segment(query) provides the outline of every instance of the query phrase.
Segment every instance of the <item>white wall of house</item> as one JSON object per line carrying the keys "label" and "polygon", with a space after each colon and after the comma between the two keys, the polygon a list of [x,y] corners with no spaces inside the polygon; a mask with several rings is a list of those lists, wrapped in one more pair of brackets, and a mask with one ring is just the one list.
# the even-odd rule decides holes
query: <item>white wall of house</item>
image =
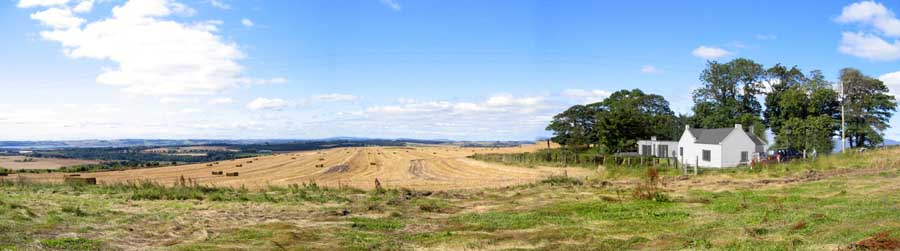
{"label": "white wall of house", "polygon": [[698,145],[694,143],[696,139],[689,131],[687,127],[679,140],[678,148],[679,146],[679,155],[678,157],[680,162],[685,165],[694,166],[698,157],[701,153],[698,149]]}
{"label": "white wall of house", "polygon": [[[652,137],[651,140],[639,140],[637,143],[638,149],[638,153],[643,156],[669,157],[676,157],[675,153],[677,153],[677,149],[679,142],[675,141],[662,141],[656,140],[656,137]],[[660,155],[660,149],[664,149],[666,150],[665,154]],[[644,146],[649,146],[649,154],[645,152],[648,148]]]}
{"label": "white wall of house", "polygon": [[[748,164],[756,152],[757,145],[739,128],[736,128],[739,130],[735,130],[730,134],[721,142],[722,148],[727,150],[722,152],[722,158],[721,167],[734,167],[743,164]],[[747,156],[747,161],[741,161],[741,152],[746,152]]]}
{"label": "white wall of house", "polygon": [[[698,144],[693,142],[685,147],[684,161],[682,163],[691,166],[699,165],[701,167],[709,167],[722,168],[722,146],[713,144]],[[703,158],[703,151],[709,151],[709,159],[707,160]]]}
{"label": "white wall of house", "polygon": [[[759,151],[759,147],[753,141],[743,130],[738,124],[729,135],[724,138],[719,144],[706,144],[696,143],[697,139],[691,134],[689,129],[687,128],[680,139],[678,145],[679,148],[683,148],[683,156],[679,156],[679,161],[683,164],[690,166],[698,165],[701,167],[715,168],[732,167],[748,163],[741,160],[741,156],[742,152],[747,152],[747,160],[752,160]],[[703,153],[704,149],[710,151],[710,157],[708,161],[703,159]]]}

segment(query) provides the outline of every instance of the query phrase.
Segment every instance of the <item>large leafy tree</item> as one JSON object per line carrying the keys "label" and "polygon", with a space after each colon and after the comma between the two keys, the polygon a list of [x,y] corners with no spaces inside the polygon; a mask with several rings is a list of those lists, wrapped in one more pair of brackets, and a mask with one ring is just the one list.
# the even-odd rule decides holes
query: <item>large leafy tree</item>
{"label": "large leafy tree", "polygon": [[605,100],[597,104],[596,123],[596,136],[598,143],[604,146],[611,152],[634,151],[636,146],[636,140],[649,138],[656,135],[661,139],[675,139],[679,132],[671,128],[678,122],[668,103],[661,95],[647,94],[637,88],[633,90],[621,90],[612,94]]}
{"label": "large leafy tree", "polygon": [[874,146],[880,144],[883,140],[882,131],[889,127],[888,123],[896,108],[896,102],[894,97],[888,94],[889,91],[882,81],[862,74],[859,70],[851,68],[845,68],[840,71],[840,77],[845,95],[844,103],[845,105],[845,115],[847,124],[846,131],[851,147]]}
{"label": "large leafy tree", "polygon": [[553,141],[570,148],[577,149],[586,147],[594,144],[602,146],[607,151],[612,152],[633,151],[637,140],[657,136],[661,139],[677,139],[681,132],[678,125],[688,119],[677,118],[669,107],[669,103],[661,95],[647,94],[638,89],[617,91],[601,102],[585,105],[576,105],[559,114],[555,115],[546,129],[553,132]]}
{"label": "large leafy tree", "polygon": [[693,97],[695,104],[693,109],[696,125],[707,128],[730,127],[737,123],[746,126],[755,126],[755,134],[764,136],[763,120],[759,117],[763,109],[756,96],[763,92],[763,85],[766,74],[763,66],[748,59],[739,58],[726,63],[721,63],[713,61],[707,63],[707,68],[702,72],[700,79],[703,85],[694,91]]}
{"label": "large leafy tree", "polygon": [[832,138],[837,131],[839,111],[838,93],[833,90],[831,84],[827,82],[820,71],[813,71],[805,76],[796,66],[789,69],[779,64],[768,70],[771,85],[766,97],[766,111],[764,112],[765,122],[775,135],[777,148],[792,148],[811,151],[830,152],[833,148]]}
{"label": "large leafy tree", "polygon": [[561,113],[554,116],[553,119],[546,129],[553,132],[553,136],[551,140],[565,146],[575,147],[575,148],[587,146],[593,142],[596,142],[596,135],[594,132],[595,117],[597,105],[576,105],[569,108]]}

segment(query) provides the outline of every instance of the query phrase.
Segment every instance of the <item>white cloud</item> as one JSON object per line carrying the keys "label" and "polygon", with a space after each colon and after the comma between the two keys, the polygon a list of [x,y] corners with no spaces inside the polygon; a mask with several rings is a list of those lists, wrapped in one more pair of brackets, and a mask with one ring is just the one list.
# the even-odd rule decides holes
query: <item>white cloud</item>
{"label": "white cloud", "polygon": [[208,101],[208,104],[215,105],[219,105],[230,104],[234,102],[232,98],[224,97],[222,98],[218,98],[212,99]]}
{"label": "white cloud", "polygon": [[888,61],[900,59],[900,41],[895,41],[890,43],[877,36],[870,34],[847,32],[843,32],[841,43],[839,47],[839,51],[846,54],[873,60]]}
{"label": "white cloud", "polygon": [[44,25],[57,29],[77,28],[87,20],[74,16],[71,10],[67,8],[58,8],[54,7],[49,9],[31,14],[30,16],[32,19],[40,21]]}
{"label": "white cloud", "polygon": [[883,81],[885,85],[889,88],[891,94],[895,96],[900,97],[900,71],[896,71],[879,76],[879,80]]}
{"label": "white cloud", "polygon": [[[43,38],[61,43],[67,56],[74,58],[85,58],[113,61],[116,66],[103,71],[95,80],[99,83],[119,87],[128,94],[164,96],[179,95],[208,95],[242,85],[286,82],[284,78],[264,79],[251,78],[244,75],[244,67],[237,62],[245,57],[236,44],[225,41],[215,33],[221,22],[216,20],[188,23],[165,19],[172,14],[188,16],[195,14],[194,9],[173,0],[130,0],[113,8],[110,17],[79,26],[83,21],[66,17],[68,12],[51,9],[33,14],[34,18],[52,27],[52,30],[40,32]],[[50,6],[65,5],[67,1],[46,2],[23,0],[18,6]]]}
{"label": "white cloud", "polygon": [[194,102],[191,99],[174,97],[164,97],[159,100],[159,102],[162,104],[182,104]]}
{"label": "white cloud", "polygon": [[585,104],[600,102],[609,97],[612,93],[608,91],[602,90],[595,90],[573,89],[566,89],[560,94],[564,97],[578,100],[580,103]]}
{"label": "white cloud", "polygon": [[227,4],[220,0],[209,0],[210,5],[212,5],[212,6],[220,9],[227,10],[231,9],[231,6]]}
{"label": "white cloud", "polygon": [[843,32],[841,41],[838,49],[842,53],[866,59],[882,61],[890,61],[900,59],[900,42],[896,39],[891,40],[890,38],[900,38],[900,21],[896,18],[894,13],[883,5],[873,1],[864,1],[851,4],[844,7],[840,16],[835,18],[835,22],[847,24],[859,24],[861,28],[871,28],[871,30],[863,30],[855,32]]}
{"label": "white cloud", "polygon": [[381,3],[396,11],[398,11],[402,9],[402,6],[395,0],[379,0]]}
{"label": "white cloud", "polygon": [[95,0],[84,0],[76,5],[73,9],[74,12],[79,13],[85,13],[90,12],[93,8]]}
{"label": "white cloud", "polygon": [[16,7],[23,8],[39,7],[60,6],[65,5],[70,1],[68,0],[20,0]]}
{"label": "white cloud", "polygon": [[864,25],[871,26],[879,32],[887,36],[900,37],[900,21],[895,16],[893,12],[880,3],[872,1],[864,1],[855,3],[854,3],[844,7],[840,16],[834,20],[840,23],[858,23]]}
{"label": "white cloud", "polygon": [[462,114],[483,112],[496,113],[530,114],[539,111],[548,107],[545,97],[516,97],[509,94],[500,94],[489,97],[481,102],[465,102],[431,101],[423,102],[405,99],[397,105],[377,106],[373,106],[366,109],[367,113],[392,114],[427,114],[431,113],[452,114]]}
{"label": "white cloud", "polygon": [[246,27],[253,27],[254,25],[254,24],[250,19],[244,18],[241,20],[241,24]]}
{"label": "white cloud", "polygon": [[257,98],[252,101],[246,105],[246,108],[253,110],[279,110],[284,108],[288,106],[288,104],[285,100],[277,98],[273,99],[263,98]]}
{"label": "white cloud", "polygon": [[331,94],[327,94],[317,95],[312,97],[312,100],[318,101],[331,102],[338,102],[355,101],[359,99],[359,97],[354,95],[349,94],[333,93],[329,93]]}
{"label": "white cloud", "polygon": [[184,108],[186,109],[181,109],[176,112],[179,114],[189,114],[200,113],[204,112],[204,110],[199,108]]}
{"label": "white cloud", "polygon": [[651,65],[646,65],[642,67],[640,71],[643,73],[648,74],[657,74],[662,73],[662,71]]}
{"label": "white cloud", "polygon": [[722,48],[714,47],[700,46],[692,51],[692,55],[701,58],[709,60],[713,59],[717,59],[726,56],[732,55],[733,53]]}

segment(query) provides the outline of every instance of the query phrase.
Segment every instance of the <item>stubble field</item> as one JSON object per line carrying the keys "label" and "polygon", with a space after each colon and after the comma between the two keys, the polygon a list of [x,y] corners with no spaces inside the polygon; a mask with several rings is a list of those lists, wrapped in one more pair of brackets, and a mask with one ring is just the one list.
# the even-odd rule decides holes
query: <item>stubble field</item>
{"label": "stubble field", "polygon": [[[498,148],[466,148],[445,146],[339,148],[317,151],[307,151],[208,163],[108,172],[82,173],[80,177],[95,177],[100,184],[151,182],[167,185],[182,182],[220,187],[258,189],[273,186],[287,186],[313,183],[326,187],[350,187],[364,189],[374,189],[376,178],[383,188],[403,188],[432,191],[500,187],[529,183],[557,175],[567,175],[577,177],[589,175],[592,171],[583,168],[519,167],[473,160],[466,157],[476,153],[503,153],[536,151],[542,148],[538,145],[525,145],[520,147]],[[68,174],[52,173],[48,174],[13,174],[5,179],[25,179],[30,181],[58,183]],[[224,175],[237,172],[237,176]]]}

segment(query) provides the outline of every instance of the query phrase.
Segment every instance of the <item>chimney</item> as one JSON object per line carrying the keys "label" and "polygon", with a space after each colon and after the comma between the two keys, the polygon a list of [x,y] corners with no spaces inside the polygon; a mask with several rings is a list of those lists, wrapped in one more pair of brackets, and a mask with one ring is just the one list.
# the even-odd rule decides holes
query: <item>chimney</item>
{"label": "chimney", "polygon": [[736,124],[735,123],[734,128],[738,129],[743,130],[742,125],[740,124]]}
{"label": "chimney", "polygon": [[689,130],[691,127],[690,125],[685,125],[685,130]]}
{"label": "chimney", "polygon": [[651,136],[651,141],[657,141],[657,137],[655,136]]}
{"label": "chimney", "polygon": [[752,125],[748,127],[748,132],[753,133],[754,133],[755,130],[754,125]]}

